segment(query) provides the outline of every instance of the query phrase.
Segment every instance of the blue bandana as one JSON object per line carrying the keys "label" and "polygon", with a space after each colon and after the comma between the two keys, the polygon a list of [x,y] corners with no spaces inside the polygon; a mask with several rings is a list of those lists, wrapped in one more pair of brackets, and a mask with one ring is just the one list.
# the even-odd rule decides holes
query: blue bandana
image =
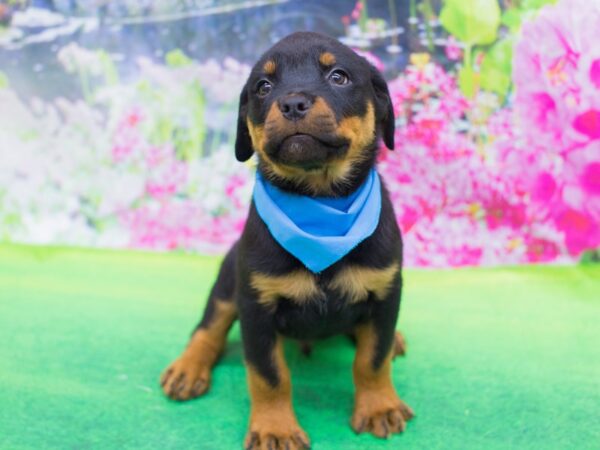
{"label": "blue bandana", "polygon": [[298,259],[312,272],[319,273],[341,259],[360,243],[372,234],[378,225],[381,208],[381,185],[377,172],[373,169],[360,187],[349,196],[340,198],[312,197],[285,192],[265,180],[257,173],[253,199],[258,213],[277,242],[286,250]]}

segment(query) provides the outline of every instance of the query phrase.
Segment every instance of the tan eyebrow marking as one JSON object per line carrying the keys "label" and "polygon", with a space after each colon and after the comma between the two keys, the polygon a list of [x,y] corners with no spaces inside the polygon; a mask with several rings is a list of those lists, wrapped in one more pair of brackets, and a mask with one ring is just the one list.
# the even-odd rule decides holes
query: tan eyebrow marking
{"label": "tan eyebrow marking", "polygon": [[320,55],[319,60],[320,63],[325,66],[331,66],[335,64],[336,63],[336,59],[334,55],[329,52],[325,52]]}
{"label": "tan eyebrow marking", "polygon": [[264,64],[263,68],[264,72],[268,75],[273,75],[275,72],[277,67],[276,64],[273,60],[269,60]]}

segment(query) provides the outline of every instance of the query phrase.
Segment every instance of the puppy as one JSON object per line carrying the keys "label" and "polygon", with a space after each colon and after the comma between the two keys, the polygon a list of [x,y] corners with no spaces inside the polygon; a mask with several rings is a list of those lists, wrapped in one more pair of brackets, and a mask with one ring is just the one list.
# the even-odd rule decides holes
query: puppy
{"label": "puppy", "polygon": [[253,69],[241,93],[235,150],[237,160],[246,161],[256,152],[258,159],[257,177],[253,200],[242,236],[225,257],[202,318],[182,355],[165,370],[160,381],[166,395],[175,400],[187,400],[204,394],[209,387],[213,367],[224,348],[228,331],[236,318],[240,320],[251,405],[249,428],[244,444],[247,449],[309,449],[309,438],[298,423],[292,406],[290,373],[285,361],[282,342],[285,337],[305,342],[337,334],[350,334],[357,344],[353,370],[355,397],[351,426],[357,433],[368,432],[380,437],[402,432],[413,411],[397,396],[390,374],[393,355],[405,352],[402,337],[395,332],[401,293],[402,242],[389,197],[374,168],[380,136],[390,151],[394,146],[394,114],[386,82],[372,65],[335,39],[316,33],[302,32],[284,38],[263,55]]}

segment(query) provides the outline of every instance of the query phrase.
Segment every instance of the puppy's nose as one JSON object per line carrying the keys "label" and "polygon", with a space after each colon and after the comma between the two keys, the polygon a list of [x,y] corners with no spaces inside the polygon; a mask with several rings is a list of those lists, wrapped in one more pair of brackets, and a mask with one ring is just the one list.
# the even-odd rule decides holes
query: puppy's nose
{"label": "puppy's nose", "polygon": [[299,120],[306,116],[306,115],[312,106],[312,101],[306,96],[302,94],[293,94],[283,98],[278,101],[279,108],[285,118],[289,120]]}

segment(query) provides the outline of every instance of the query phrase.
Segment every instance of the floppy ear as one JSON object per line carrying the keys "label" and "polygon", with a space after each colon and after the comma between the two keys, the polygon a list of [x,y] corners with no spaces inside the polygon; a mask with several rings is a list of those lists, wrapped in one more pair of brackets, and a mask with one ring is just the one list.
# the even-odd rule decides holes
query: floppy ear
{"label": "floppy ear", "polygon": [[375,67],[371,65],[371,82],[375,93],[376,107],[376,114],[377,120],[380,125],[383,136],[383,140],[387,148],[394,151],[395,115],[387,84],[385,80],[379,71]]}
{"label": "floppy ear", "polygon": [[246,122],[247,118],[247,106],[248,100],[247,85],[244,85],[240,95],[238,116],[237,123],[237,133],[235,145],[235,155],[237,160],[243,162],[247,160],[252,156],[253,152],[252,142]]}

